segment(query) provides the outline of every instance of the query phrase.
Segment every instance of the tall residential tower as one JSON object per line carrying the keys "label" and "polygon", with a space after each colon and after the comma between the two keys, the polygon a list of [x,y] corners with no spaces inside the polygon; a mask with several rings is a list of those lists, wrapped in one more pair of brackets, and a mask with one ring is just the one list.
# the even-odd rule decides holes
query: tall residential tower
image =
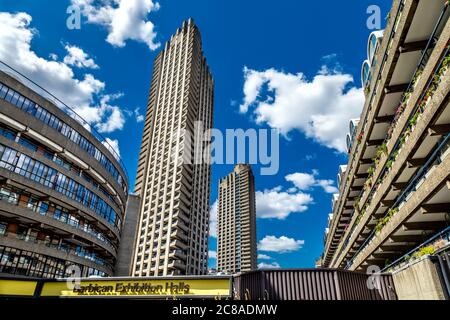
{"label": "tall residential tower", "polygon": [[217,270],[222,272],[235,273],[255,270],[257,268],[256,263],[257,259],[256,254],[256,218],[254,177],[250,165],[237,164],[232,173],[220,180],[219,185],[217,247]]}
{"label": "tall residential tower", "polygon": [[177,31],[166,44],[164,49],[159,53],[154,62],[153,77],[149,97],[136,179],[135,192],[141,199],[140,211],[132,271],[132,276],[199,275],[207,273],[209,202],[211,170],[207,160],[201,164],[193,164],[182,160],[194,154],[193,144],[202,146],[199,135],[194,136],[195,123],[201,120],[204,131],[212,127],[214,83],[202,50],[200,33],[193,20],[189,18]]}

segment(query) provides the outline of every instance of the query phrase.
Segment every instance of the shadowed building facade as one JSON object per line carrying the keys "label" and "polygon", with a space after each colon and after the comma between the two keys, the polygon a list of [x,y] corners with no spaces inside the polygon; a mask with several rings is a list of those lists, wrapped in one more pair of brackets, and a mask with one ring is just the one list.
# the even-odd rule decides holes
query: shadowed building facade
{"label": "shadowed building facade", "polygon": [[195,151],[192,145],[202,146],[199,136],[194,136],[195,123],[201,120],[204,130],[212,127],[214,83],[202,50],[200,33],[193,20],[189,19],[178,29],[155,59],[136,179],[135,194],[141,197],[139,220],[132,270],[132,276],[199,275],[207,273],[209,203],[211,167],[207,158],[203,164],[194,164],[186,159],[194,156]]}

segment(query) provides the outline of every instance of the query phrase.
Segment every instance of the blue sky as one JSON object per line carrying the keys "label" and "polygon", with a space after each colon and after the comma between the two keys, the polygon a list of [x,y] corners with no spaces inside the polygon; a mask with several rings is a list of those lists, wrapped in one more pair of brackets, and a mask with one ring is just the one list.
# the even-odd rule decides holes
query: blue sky
{"label": "blue sky", "polygon": [[[215,102],[214,127],[223,130],[227,128],[279,128],[283,133],[280,142],[280,170],[276,176],[260,176],[258,165],[254,166],[258,204],[257,236],[260,243],[261,262],[286,268],[313,267],[323,248],[323,234],[331,207],[331,199],[338,166],[347,162],[343,146],[348,119],[357,116],[362,108],[363,96],[360,87],[360,67],[366,56],[367,38],[371,31],[366,26],[368,5],[380,5],[383,27],[391,1],[371,0],[324,1],[262,0],[255,1],[219,0],[160,0],[158,5],[149,0],[127,1],[137,15],[128,21],[135,32],[120,29],[121,15],[117,10],[120,0],[95,1],[96,7],[88,12],[90,0],[71,0],[84,5],[81,17],[81,29],[69,30],[66,25],[68,1],[32,0],[1,0],[0,7],[0,59],[16,67],[74,107],[107,137],[118,142],[120,153],[127,168],[131,186],[134,181],[143,123],[139,115],[144,114],[151,77],[152,63],[159,49],[154,50],[157,43],[164,44],[186,18],[193,17],[201,32],[204,50],[215,80]],[[213,165],[211,205],[217,197],[217,180],[232,171],[232,165]],[[216,239],[210,237],[210,250],[215,251]],[[211,267],[215,264],[214,258],[210,260]]]}

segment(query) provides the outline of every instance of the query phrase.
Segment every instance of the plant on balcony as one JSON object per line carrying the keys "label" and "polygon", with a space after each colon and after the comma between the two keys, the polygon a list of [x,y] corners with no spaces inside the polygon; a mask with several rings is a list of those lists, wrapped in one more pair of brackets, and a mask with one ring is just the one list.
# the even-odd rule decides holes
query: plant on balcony
{"label": "plant on balcony", "polygon": [[398,150],[394,151],[394,153],[392,154],[392,158],[395,160],[397,157],[399,153],[399,151]]}
{"label": "plant on balcony", "polygon": [[356,222],[356,226],[357,225],[359,224],[367,209],[368,205],[369,204],[366,204],[358,215]]}
{"label": "plant on balcony", "polygon": [[391,160],[387,161],[386,166],[389,170],[393,165],[394,161],[393,159],[389,159]]}
{"label": "plant on balcony", "polygon": [[412,255],[413,258],[417,259],[423,256],[428,255],[432,255],[435,253],[435,249],[433,245],[429,245],[421,248]]}
{"label": "plant on balcony", "polygon": [[375,167],[373,166],[372,166],[367,170],[368,176],[369,174],[368,179],[370,179],[372,177],[375,171]]}
{"label": "plant on balcony", "polygon": [[386,156],[388,151],[387,146],[387,144],[385,143],[381,144],[377,149],[376,154],[376,158],[380,159],[383,154],[386,154]]}
{"label": "plant on balcony", "polygon": [[394,208],[389,210],[387,215],[384,217],[379,219],[377,224],[375,228],[376,233],[379,233],[383,228],[399,210],[398,208]]}
{"label": "plant on balcony", "polygon": [[416,112],[412,118],[411,118],[409,122],[411,126],[415,126],[417,123],[418,118],[420,114],[420,112]]}
{"label": "plant on balcony", "polygon": [[358,134],[356,138],[358,144],[361,144],[362,140],[362,139],[364,132],[362,132]]}
{"label": "plant on balcony", "polygon": [[366,86],[364,90],[365,95],[367,96],[370,92],[370,88],[369,84],[367,85]]}

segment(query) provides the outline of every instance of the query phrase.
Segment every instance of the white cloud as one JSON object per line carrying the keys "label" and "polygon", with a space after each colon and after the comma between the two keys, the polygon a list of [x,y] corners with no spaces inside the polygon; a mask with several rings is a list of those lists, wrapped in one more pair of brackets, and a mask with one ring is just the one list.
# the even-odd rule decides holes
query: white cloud
{"label": "white cloud", "polygon": [[313,174],[301,173],[293,173],[295,174],[290,174],[285,177],[286,180],[294,183],[295,186],[301,190],[309,190],[316,182],[315,176]]}
{"label": "white cloud", "polygon": [[350,119],[359,117],[364,103],[364,95],[362,89],[348,86],[353,82],[353,77],[348,74],[343,74],[335,70],[330,70],[326,67],[322,68],[312,80],[308,80],[302,73],[293,74],[276,70],[272,68],[264,71],[257,71],[244,67],[244,74],[245,82],[243,87],[244,97],[243,102],[240,106],[240,112],[245,113],[252,108],[258,124],[267,123],[270,127],[279,129],[282,134],[286,135],[293,130],[298,130],[323,145],[341,152],[345,152],[346,148],[345,140],[348,129],[348,124]]}
{"label": "white cloud", "polygon": [[282,267],[277,262],[267,263],[266,263],[262,262],[258,264],[258,269],[278,269]]}
{"label": "white cloud", "polygon": [[104,138],[106,139],[102,143],[118,160],[120,157],[120,152],[119,143],[117,139]]}
{"label": "white cloud", "polygon": [[296,173],[290,174],[285,177],[286,180],[293,183],[298,189],[303,190],[309,190],[313,187],[319,186],[327,193],[337,193],[338,189],[334,185],[334,180],[328,180],[318,179],[315,177],[319,175],[317,170],[313,170],[312,174],[306,173]]}
{"label": "white cloud", "polygon": [[217,215],[218,205],[218,201],[216,200],[213,204],[210,209],[209,231],[209,236],[216,238],[217,236]]}
{"label": "white cloud", "polygon": [[[68,105],[88,123],[94,126],[102,132],[106,133],[123,128],[125,122],[120,108],[109,104],[113,97],[117,99],[117,95],[109,95],[102,93],[107,85],[90,74],[85,74],[82,79],[77,79],[71,67],[63,62],[55,61],[57,55],[51,55],[50,60],[38,56],[31,48],[31,42],[37,31],[30,27],[32,16],[22,12],[14,14],[0,12],[0,56],[0,60],[23,73],[57,97],[61,99]],[[96,100],[100,100],[100,105],[96,105]]]}
{"label": "white cloud", "polygon": [[143,122],[145,120],[145,116],[140,113],[140,109],[138,108],[137,107],[134,111],[135,118],[137,123]]}
{"label": "white cloud", "polygon": [[262,260],[268,260],[272,259],[271,257],[265,254],[258,254],[257,259]]}
{"label": "white cloud", "polygon": [[299,190],[295,187],[292,187],[286,190],[288,191],[286,192],[290,193],[294,193],[298,191]]}
{"label": "white cloud", "polygon": [[211,259],[217,259],[217,252],[212,250],[209,250],[208,253],[208,257]]}
{"label": "white cloud", "polygon": [[121,47],[125,46],[126,40],[133,40],[145,43],[151,50],[156,50],[160,45],[156,40],[156,33],[154,24],[148,20],[148,14],[159,9],[159,4],[153,0],[71,0],[72,5],[79,7],[82,13],[87,19],[88,23],[104,26],[108,30],[108,35],[106,41],[114,46]]}
{"label": "white cloud", "polygon": [[118,106],[113,106],[109,104],[112,101],[118,99],[124,95],[120,93],[119,94],[105,95],[101,98],[100,103],[100,107],[101,115],[106,117],[105,121],[96,125],[97,130],[102,133],[106,133],[115,131],[123,128],[125,121],[125,117],[123,113]]}
{"label": "white cloud", "polygon": [[325,192],[330,194],[337,193],[339,192],[338,188],[334,186],[334,181],[332,180],[318,180],[317,182],[320,187],[322,187]]}
{"label": "white cloud", "polygon": [[313,198],[308,194],[300,192],[294,194],[282,191],[278,188],[256,192],[256,210],[258,218],[269,219],[267,218],[286,219],[291,213],[302,212],[306,211],[308,209],[308,205],[313,202]]}
{"label": "white cloud", "polygon": [[296,251],[300,249],[304,244],[304,240],[296,240],[292,238],[289,238],[285,236],[282,236],[278,238],[275,236],[267,236],[258,242],[258,250],[263,251],[271,252],[284,253]]}
{"label": "white cloud", "polygon": [[[99,67],[94,61],[92,58],[90,58],[88,54],[84,52],[84,50],[76,46],[66,44],[65,47],[67,54],[64,58],[63,62],[68,65],[74,66],[80,68],[87,68],[98,69]],[[52,59],[55,60],[57,59]]]}

